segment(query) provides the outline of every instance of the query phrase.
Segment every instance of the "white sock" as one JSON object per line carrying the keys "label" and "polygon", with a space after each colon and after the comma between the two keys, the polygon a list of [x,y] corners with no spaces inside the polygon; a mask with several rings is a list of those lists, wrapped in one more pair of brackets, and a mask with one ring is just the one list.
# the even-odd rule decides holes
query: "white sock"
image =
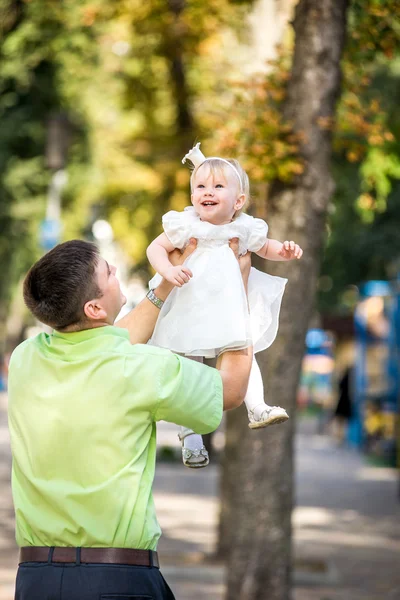
{"label": "white sock", "polygon": [[[194,451],[200,451],[203,446],[203,441],[201,435],[189,432],[189,434],[184,437],[183,441],[183,445],[187,450]],[[205,461],[205,457],[199,453],[199,456],[191,456],[191,458],[187,459],[188,463],[193,464],[202,463]],[[184,428],[181,428],[181,435],[189,431]]]}
{"label": "white sock", "polygon": [[262,416],[266,410],[273,408],[264,402],[264,391],[261,373],[258,364],[253,356],[253,360],[250,374],[248,387],[245,399],[245,403],[248,411],[252,413],[255,420],[257,421],[264,420],[268,415]]}
{"label": "white sock", "polygon": [[184,443],[184,447],[190,450],[199,450],[202,448],[203,444],[202,436],[198,434],[193,433],[185,437],[183,441]]}
{"label": "white sock", "polygon": [[245,399],[245,403],[248,411],[253,411],[257,408],[258,413],[260,407],[261,412],[266,408],[270,408],[264,402],[264,391],[262,378],[260,370],[257,362],[253,356],[253,360],[249,380],[248,387]]}

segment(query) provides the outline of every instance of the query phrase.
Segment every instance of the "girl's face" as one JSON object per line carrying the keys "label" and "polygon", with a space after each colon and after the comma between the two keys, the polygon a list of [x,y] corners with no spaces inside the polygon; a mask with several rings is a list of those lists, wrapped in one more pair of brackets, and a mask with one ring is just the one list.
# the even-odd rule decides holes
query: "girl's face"
{"label": "girl's face", "polygon": [[235,173],[228,165],[226,167],[212,173],[208,164],[203,164],[197,171],[192,181],[192,191],[191,200],[194,207],[201,220],[209,222],[216,225],[223,225],[231,222],[235,212],[243,207],[245,200],[245,195],[240,192],[240,187],[238,179]]}

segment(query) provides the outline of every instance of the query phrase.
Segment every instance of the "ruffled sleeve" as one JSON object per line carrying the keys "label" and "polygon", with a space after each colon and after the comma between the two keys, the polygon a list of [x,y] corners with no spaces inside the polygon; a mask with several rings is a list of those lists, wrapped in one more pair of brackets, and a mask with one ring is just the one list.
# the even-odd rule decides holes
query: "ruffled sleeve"
{"label": "ruffled sleeve", "polygon": [[168,238],[175,248],[183,249],[189,240],[190,238],[190,231],[188,225],[188,220],[186,217],[185,213],[176,211],[170,211],[162,217],[162,222],[164,231]]}
{"label": "ruffled sleeve", "polygon": [[252,218],[251,226],[248,239],[247,246],[248,250],[254,252],[258,252],[265,244],[267,240],[268,230],[268,226],[266,222],[261,219],[256,218]]}

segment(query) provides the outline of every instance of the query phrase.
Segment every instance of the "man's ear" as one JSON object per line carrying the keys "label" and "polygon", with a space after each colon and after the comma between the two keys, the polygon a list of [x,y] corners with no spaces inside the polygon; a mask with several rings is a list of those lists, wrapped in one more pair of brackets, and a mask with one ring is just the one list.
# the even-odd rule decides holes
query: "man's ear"
{"label": "man's ear", "polygon": [[84,312],[86,316],[89,320],[104,320],[107,318],[107,314],[104,308],[99,304],[97,300],[91,300],[86,302],[84,306]]}
{"label": "man's ear", "polygon": [[236,211],[241,209],[245,203],[246,198],[245,194],[241,194],[236,201],[234,207]]}

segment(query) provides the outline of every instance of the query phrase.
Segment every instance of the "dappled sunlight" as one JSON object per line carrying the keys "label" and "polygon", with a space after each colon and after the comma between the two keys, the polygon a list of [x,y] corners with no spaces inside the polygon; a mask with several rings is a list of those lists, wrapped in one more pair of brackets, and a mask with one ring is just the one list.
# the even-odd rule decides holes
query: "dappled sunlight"
{"label": "dappled sunlight", "polygon": [[396,552],[400,552],[400,523],[394,528],[393,520],[381,515],[377,524],[376,517],[367,517],[357,510],[336,510],[323,507],[301,506],[294,510],[292,518],[295,542],[304,543],[308,541],[328,546],[352,547],[390,550]]}
{"label": "dappled sunlight", "polygon": [[375,467],[365,466],[360,469],[356,475],[356,479],[360,481],[373,481],[380,482],[378,481],[392,482],[397,479],[397,474],[394,468]]}
{"label": "dappled sunlight", "polygon": [[333,511],[330,511],[324,508],[306,507],[299,507],[293,512],[292,521],[294,528],[300,528],[310,526],[324,526],[330,525],[334,522],[335,518]]}
{"label": "dappled sunlight", "polygon": [[213,550],[216,540],[216,529],[218,514],[218,498],[204,497],[200,495],[176,493],[178,494],[160,493],[155,492],[154,497],[158,519],[161,525],[164,535],[171,539],[177,540],[188,541],[195,546],[201,546],[204,551],[209,552]]}
{"label": "dappled sunlight", "polygon": [[295,541],[303,543],[307,541],[329,546],[334,546],[360,548],[370,548],[376,551],[380,550],[390,550],[394,552],[400,552],[400,541],[391,540],[383,536],[372,535],[368,533],[349,533],[345,531],[329,530],[319,530],[303,528],[299,530],[295,530]]}

